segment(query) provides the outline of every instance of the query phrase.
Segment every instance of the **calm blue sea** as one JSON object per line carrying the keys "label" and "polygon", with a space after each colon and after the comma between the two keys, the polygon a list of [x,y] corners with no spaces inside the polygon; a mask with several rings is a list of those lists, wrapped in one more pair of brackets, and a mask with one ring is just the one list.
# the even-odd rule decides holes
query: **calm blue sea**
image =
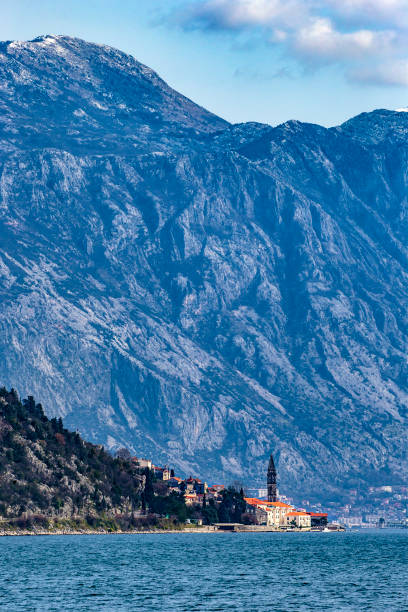
{"label": "calm blue sea", "polygon": [[89,611],[94,610],[119,611],[125,610],[158,611],[206,611],[243,610],[284,612],[357,610],[408,611],[408,531],[374,531],[376,532],[287,534],[260,533],[248,534],[196,534],[9,537],[0,538],[0,611]]}

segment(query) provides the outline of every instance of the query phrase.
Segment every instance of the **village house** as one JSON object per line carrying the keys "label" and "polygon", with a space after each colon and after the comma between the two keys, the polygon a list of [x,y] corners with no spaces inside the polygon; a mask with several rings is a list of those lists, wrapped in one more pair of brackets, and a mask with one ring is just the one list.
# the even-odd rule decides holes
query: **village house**
{"label": "village house", "polygon": [[221,493],[225,488],[225,486],[223,485],[212,485],[211,488],[214,492],[219,493]]}
{"label": "village house", "polygon": [[146,468],[150,470],[152,469],[152,461],[147,459],[143,459],[143,458],[140,459],[136,456],[132,458],[132,462],[138,467],[141,468]]}
{"label": "village house", "polygon": [[208,486],[206,482],[202,482],[200,479],[190,476],[187,480],[181,481],[179,485],[181,489],[184,489],[186,493],[194,492],[202,495],[206,494],[208,490]]}
{"label": "village house", "polygon": [[170,477],[167,482],[168,486],[173,489],[179,489],[182,482],[182,479],[174,476],[172,477]]}
{"label": "village house", "polygon": [[152,466],[155,475],[158,480],[168,481],[170,478],[170,470],[167,466],[165,467]]}
{"label": "village house", "polygon": [[189,505],[194,505],[198,503],[198,499],[197,494],[193,491],[194,492],[185,493],[184,497],[186,505],[191,506]]}
{"label": "village house", "polygon": [[221,495],[222,491],[226,488],[222,485],[214,485],[216,486],[211,486],[207,488],[206,496],[207,500],[213,499],[216,502],[220,500],[221,499]]}
{"label": "village house", "polygon": [[195,482],[191,475],[189,478],[184,480],[181,485],[184,489],[186,493],[190,493],[194,491],[194,484]]}
{"label": "village house", "polygon": [[208,487],[207,483],[202,481],[198,479],[195,480],[194,490],[195,490],[197,494],[199,494],[203,495],[207,493]]}

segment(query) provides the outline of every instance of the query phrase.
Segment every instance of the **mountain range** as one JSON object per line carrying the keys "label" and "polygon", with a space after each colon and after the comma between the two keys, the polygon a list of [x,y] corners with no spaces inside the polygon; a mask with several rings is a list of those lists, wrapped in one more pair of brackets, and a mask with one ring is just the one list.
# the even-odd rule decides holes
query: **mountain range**
{"label": "mountain range", "polygon": [[270,451],[274,452],[281,492],[330,499],[370,485],[405,483],[408,466],[408,200],[408,113],[383,110],[364,113],[333,129],[291,120],[276,127],[255,123],[232,125],[172,90],[155,72],[118,50],[65,36],[42,36],[28,42],[0,42],[0,383],[41,399],[48,416],[62,416],[66,425],[112,450],[126,445],[132,452],[215,481],[263,484]]}

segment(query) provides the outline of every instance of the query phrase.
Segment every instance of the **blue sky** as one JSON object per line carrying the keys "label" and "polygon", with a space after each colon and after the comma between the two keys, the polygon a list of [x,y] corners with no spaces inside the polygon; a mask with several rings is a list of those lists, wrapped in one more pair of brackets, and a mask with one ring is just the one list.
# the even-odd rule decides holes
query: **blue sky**
{"label": "blue sky", "polygon": [[376,108],[396,108],[408,105],[408,0],[63,0],[14,0],[1,7],[0,40],[31,39],[41,34],[66,34],[117,47],[153,68],[173,87],[215,113],[233,122],[258,121],[274,125],[290,118],[333,126],[356,114]]}

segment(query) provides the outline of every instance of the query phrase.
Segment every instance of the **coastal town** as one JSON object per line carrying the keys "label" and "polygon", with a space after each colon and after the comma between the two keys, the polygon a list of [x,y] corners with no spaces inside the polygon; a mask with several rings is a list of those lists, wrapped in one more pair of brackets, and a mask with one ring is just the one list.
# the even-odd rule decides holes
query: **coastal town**
{"label": "coastal town", "polygon": [[154,465],[152,460],[133,456],[127,448],[118,449],[114,456],[99,445],[95,445],[82,439],[79,433],[65,429],[61,418],[47,418],[40,403],[31,396],[21,401],[14,389],[0,388],[0,465],[3,474],[0,480],[0,535],[10,535],[58,533],[138,533],[170,531],[340,531],[342,526],[328,521],[328,513],[315,507],[301,507],[278,491],[278,477],[273,455],[265,466],[264,475],[260,475],[266,486],[263,490],[247,488],[238,483],[209,483],[196,476],[181,477],[167,465]]}
{"label": "coastal town", "polygon": [[[285,531],[293,529],[308,530],[324,530],[386,528],[408,528],[408,487],[385,485],[370,488],[366,491],[350,490],[347,502],[340,503],[328,502],[325,510],[320,503],[311,503],[304,498],[298,505],[293,499],[279,492],[277,488],[277,475],[272,454],[269,463],[264,487],[245,488],[244,495],[245,508],[241,518],[246,524],[269,529]],[[155,487],[167,495],[173,493],[182,495],[188,508],[196,510],[197,522],[201,521],[202,510],[208,507],[218,508],[222,502],[228,487],[223,484],[209,484],[196,477],[181,478],[176,476],[173,470],[166,466],[162,467],[157,466],[150,460],[131,457],[132,463],[139,469],[151,470],[157,482],[162,484]],[[229,527],[226,522],[223,527]]]}
{"label": "coastal town", "polygon": [[299,530],[304,531],[341,530],[342,526],[338,524],[328,524],[328,513],[311,511],[304,508],[299,508],[289,502],[287,498],[279,495],[277,484],[277,474],[273,457],[271,454],[266,475],[266,489],[260,493],[267,493],[262,497],[255,497],[249,496],[242,490],[235,492],[240,504],[240,511],[235,514],[235,521],[231,521],[231,516],[224,517],[217,509],[222,510],[222,506],[228,493],[233,496],[233,488],[220,484],[209,484],[196,477],[191,476],[183,479],[175,475],[174,470],[166,466],[155,466],[151,460],[135,457],[131,458],[133,464],[140,470],[153,475],[155,482],[155,489],[162,495],[177,495],[182,496],[187,507],[195,511],[191,514],[195,517],[186,521],[202,525],[204,520],[208,525],[208,509],[214,509],[213,516],[218,517],[219,521],[213,521],[219,530],[240,530],[269,531],[282,531]]}
{"label": "coastal town", "polygon": [[209,483],[196,475],[182,476],[166,465],[155,465],[152,460],[133,456],[127,448],[117,449],[115,458],[100,445],[94,445],[82,439],[78,433],[64,428],[62,419],[48,419],[41,406],[31,396],[21,401],[15,391],[0,387],[0,436],[2,440],[0,459],[3,475],[0,481],[0,521],[4,533],[41,528],[52,533],[54,529],[118,531],[182,530],[198,527],[214,530],[293,531],[333,531],[345,528],[408,528],[407,513],[408,508],[407,487],[396,485],[371,486],[366,492],[363,488],[349,489],[338,501],[325,498],[308,500],[301,490],[297,501],[278,490],[278,477],[273,455],[260,472],[255,483]]}

